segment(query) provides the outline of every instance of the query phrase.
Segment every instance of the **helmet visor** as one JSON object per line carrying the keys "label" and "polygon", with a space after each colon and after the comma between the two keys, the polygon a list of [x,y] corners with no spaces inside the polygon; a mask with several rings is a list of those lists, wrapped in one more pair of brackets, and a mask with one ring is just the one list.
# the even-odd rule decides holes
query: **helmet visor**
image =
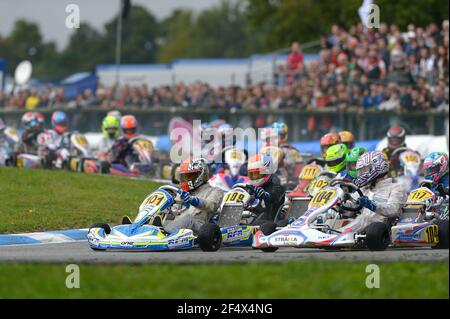
{"label": "helmet visor", "polygon": [[342,163],[345,159],[343,158],[340,158],[332,160],[327,160],[326,163],[328,166],[333,167],[338,165]]}
{"label": "helmet visor", "polygon": [[325,156],[326,152],[328,149],[328,148],[332,146],[333,145],[321,145],[321,152],[322,156]]}
{"label": "helmet visor", "polygon": [[429,166],[424,168],[425,174],[425,175],[429,176],[437,173],[440,171],[440,166],[438,165],[431,165],[433,166]]}
{"label": "helmet visor", "polygon": [[253,172],[248,172],[248,176],[250,180],[258,180],[263,178],[265,176],[259,172],[255,171],[251,171]]}
{"label": "helmet visor", "polygon": [[358,176],[362,176],[370,172],[371,167],[369,165],[361,167],[357,170],[357,174]]}
{"label": "helmet visor", "polygon": [[388,141],[390,145],[395,146],[399,146],[403,144],[404,142],[404,138],[398,137],[392,137],[388,138]]}
{"label": "helmet visor", "polygon": [[195,181],[198,177],[199,173],[197,172],[189,172],[191,173],[186,173],[180,174],[180,182],[188,182]]}

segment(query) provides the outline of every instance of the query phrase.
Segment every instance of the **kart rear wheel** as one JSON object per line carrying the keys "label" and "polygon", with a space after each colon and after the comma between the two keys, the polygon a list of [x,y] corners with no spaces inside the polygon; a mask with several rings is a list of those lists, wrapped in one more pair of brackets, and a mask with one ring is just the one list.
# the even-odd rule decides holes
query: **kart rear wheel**
{"label": "kart rear wheel", "polygon": [[90,229],[95,228],[100,228],[104,229],[105,233],[105,234],[109,234],[111,233],[111,229],[109,225],[105,223],[97,223],[93,224],[90,228]]}
{"label": "kart rear wheel", "polygon": [[433,223],[438,226],[438,233],[439,243],[431,248],[436,249],[449,249],[449,221],[447,220],[437,220]]}
{"label": "kart rear wheel", "polygon": [[[275,232],[277,227],[277,224],[270,222],[269,222],[261,225],[260,229],[265,236],[267,236]],[[264,247],[266,248],[262,248],[260,249],[264,252],[274,252],[279,248],[277,247]]]}
{"label": "kart rear wheel", "polygon": [[219,225],[208,223],[203,225],[200,229],[198,234],[197,241],[202,251],[212,252],[216,251],[220,248],[222,240],[222,235]]}
{"label": "kart rear wheel", "polygon": [[389,230],[386,224],[379,222],[374,222],[366,227],[365,231],[366,235],[365,243],[370,251],[383,251],[389,246],[390,242],[390,237]]}

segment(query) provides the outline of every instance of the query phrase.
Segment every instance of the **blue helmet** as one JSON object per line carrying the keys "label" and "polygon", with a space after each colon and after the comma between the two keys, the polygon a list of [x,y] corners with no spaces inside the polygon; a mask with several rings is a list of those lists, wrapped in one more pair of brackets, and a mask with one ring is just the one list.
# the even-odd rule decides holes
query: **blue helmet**
{"label": "blue helmet", "polygon": [[288,127],[286,123],[282,122],[276,122],[272,124],[272,128],[277,130],[280,139],[280,143],[286,143],[288,136]]}
{"label": "blue helmet", "polygon": [[65,133],[68,129],[68,118],[66,113],[61,111],[57,111],[52,114],[51,121],[53,129],[60,134],[61,134]]}

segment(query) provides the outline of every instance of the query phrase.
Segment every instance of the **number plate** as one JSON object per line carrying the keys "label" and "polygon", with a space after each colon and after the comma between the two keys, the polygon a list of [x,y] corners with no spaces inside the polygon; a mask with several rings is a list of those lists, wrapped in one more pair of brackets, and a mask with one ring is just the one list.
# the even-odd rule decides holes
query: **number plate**
{"label": "number plate", "polygon": [[329,190],[321,190],[316,194],[314,196],[311,200],[311,204],[310,205],[311,207],[315,206],[316,207],[320,207],[325,205],[331,201],[334,197],[336,195],[336,191],[331,189],[327,189]]}

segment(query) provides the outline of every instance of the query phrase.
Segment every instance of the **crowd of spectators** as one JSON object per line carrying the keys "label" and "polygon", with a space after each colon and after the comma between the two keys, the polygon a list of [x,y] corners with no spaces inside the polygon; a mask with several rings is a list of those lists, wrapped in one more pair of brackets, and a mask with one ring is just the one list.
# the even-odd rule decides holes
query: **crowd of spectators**
{"label": "crowd of spectators", "polygon": [[395,25],[380,24],[380,28],[365,30],[360,24],[346,30],[336,25],[332,26],[330,34],[321,38],[321,47],[318,59],[305,64],[299,42],[294,42],[286,63],[279,66],[272,83],[249,84],[245,87],[212,87],[205,83],[198,82],[190,84],[178,83],[173,85],[150,88],[144,85],[137,87],[123,86],[119,88],[99,86],[95,93],[88,89],[70,101],[65,101],[63,89],[49,85],[39,93],[34,89],[19,91],[13,96],[7,96],[0,91],[0,107],[19,108],[30,110],[40,107],[63,108],[82,108],[92,106],[107,108],[124,108],[128,106],[136,106],[144,108],[162,108],[170,106],[195,107],[211,107],[245,109],[273,109],[294,108],[306,110],[334,106],[340,109],[355,107],[360,109],[402,110],[448,109],[449,97],[448,81],[449,59],[449,21],[444,21],[441,26],[433,23],[424,28],[411,24],[403,32]]}

